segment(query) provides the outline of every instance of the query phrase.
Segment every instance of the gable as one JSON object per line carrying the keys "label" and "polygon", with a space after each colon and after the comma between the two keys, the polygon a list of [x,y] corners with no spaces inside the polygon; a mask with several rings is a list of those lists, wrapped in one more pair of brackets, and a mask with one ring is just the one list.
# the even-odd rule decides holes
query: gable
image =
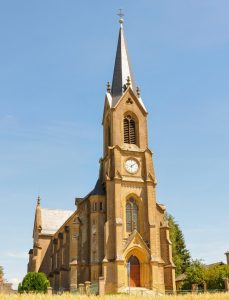
{"label": "gable", "polygon": [[122,96],[117,98],[117,97],[112,99],[112,108],[118,109],[117,108],[118,106],[125,101],[127,101],[129,97],[131,100],[129,101],[133,101],[136,104],[139,109],[143,114],[145,116],[147,115],[147,111],[145,107],[141,98],[140,97],[138,98],[131,88],[130,86],[124,93]]}
{"label": "gable", "polygon": [[136,229],[135,229],[129,237],[125,246],[124,251],[124,256],[131,252],[132,250],[137,249],[141,252],[143,252],[147,255],[145,256],[150,256],[150,250],[144,241],[141,236]]}

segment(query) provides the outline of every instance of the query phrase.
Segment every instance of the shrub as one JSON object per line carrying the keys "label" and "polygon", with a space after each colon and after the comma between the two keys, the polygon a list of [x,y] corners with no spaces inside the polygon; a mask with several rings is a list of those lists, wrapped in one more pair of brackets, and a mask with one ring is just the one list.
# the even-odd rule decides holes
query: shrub
{"label": "shrub", "polygon": [[22,293],[25,292],[27,293],[32,292],[43,293],[47,292],[47,289],[49,285],[49,282],[45,274],[40,272],[29,272],[23,279],[22,283],[19,284],[18,288],[18,292]]}

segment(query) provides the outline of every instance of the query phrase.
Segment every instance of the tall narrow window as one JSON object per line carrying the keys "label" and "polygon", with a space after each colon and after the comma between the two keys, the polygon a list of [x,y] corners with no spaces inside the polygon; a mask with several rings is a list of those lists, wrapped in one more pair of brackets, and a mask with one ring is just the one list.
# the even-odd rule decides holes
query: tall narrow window
{"label": "tall narrow window", "polygon": [[126,204],[126,230],[127,232],[131,232],[135,229],[138,229],[138,207],[133,198],[129,198]]}
{"label": "tall narrow window", "polygon": [[128,115],[124,118],[123,122],[124,136],[124,143],[132,144],[136,144],[136,128],[134,119],[129,115]]}
{"label": "tall narrow window", "polygon": [[126,230],[127,232],[131,232],[132,230],[130,229],[132,229],[131,214],[131,205],[132,204],[128,203],[126,205]]}
{"label": "tall narrow window", "polygon": [[107,136],[108,146],[111,146],[111,133],[110,126],[108,126],[107,131]]}
{"label": "tall narrow window", "polygon": [[64,256],[65,253],[65,248],[62,248],[61,251],[61,263],[63,266],[64,263],[65,254]]}
{"label": "tall narrow window", "polygon": [[133,229],[137,229],[138,221],[138,207],[136,203],[133,203],[132,208],[132,227]]}
{"label": "tall narrow window", "polygon": [[55,258],[55,267],[58,268],[58,253],[56,251]]}

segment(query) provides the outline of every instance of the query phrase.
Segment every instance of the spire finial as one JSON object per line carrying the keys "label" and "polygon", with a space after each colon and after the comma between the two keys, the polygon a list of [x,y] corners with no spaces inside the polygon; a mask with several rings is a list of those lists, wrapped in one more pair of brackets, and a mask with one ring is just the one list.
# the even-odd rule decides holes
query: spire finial
{"label": "spire finial", "polygon": [[124,14],[122,9],[119,9],[119,11],[117,15],[120,17],[119,20],[119,21],[121,28],[124,21],[123,18]]}
{"label": "spire finial", "polygon": [[37,205],[40,205],[40,195],[38,193],[37,201]]}

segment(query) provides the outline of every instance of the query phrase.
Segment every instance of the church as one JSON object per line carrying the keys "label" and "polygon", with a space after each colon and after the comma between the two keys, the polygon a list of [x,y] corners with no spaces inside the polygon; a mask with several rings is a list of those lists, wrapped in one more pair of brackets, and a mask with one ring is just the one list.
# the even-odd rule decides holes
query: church
{"label": "church", "polygon": [[112,84],[108,83],[104,103],[104,108],[102,117],[103,133],[103,157],[100,161],[99,177],[93,190],[84,197],[75,199],[76,210],[73,211],[43,208],[38,197],[35,215],[33,233],[33,247],[29,252],[28,272],[44,272],[47,276],[54,291],[65,290],[73,290],[89,281],[93,283],[103,282],[105,293],[113,293],[122,292],[129,287],[142,288],[162,293],[166,290],[175,291],[175,266],[172,259],[172,247],[169,235],[169,228],[165,218],[165,206],[156,202],[156,180],[153,163],[153,153],[148,147],[147,110],[141,97],[140,90],[135,84],[124,34],[122,15],[119,20],[120,25]]}

